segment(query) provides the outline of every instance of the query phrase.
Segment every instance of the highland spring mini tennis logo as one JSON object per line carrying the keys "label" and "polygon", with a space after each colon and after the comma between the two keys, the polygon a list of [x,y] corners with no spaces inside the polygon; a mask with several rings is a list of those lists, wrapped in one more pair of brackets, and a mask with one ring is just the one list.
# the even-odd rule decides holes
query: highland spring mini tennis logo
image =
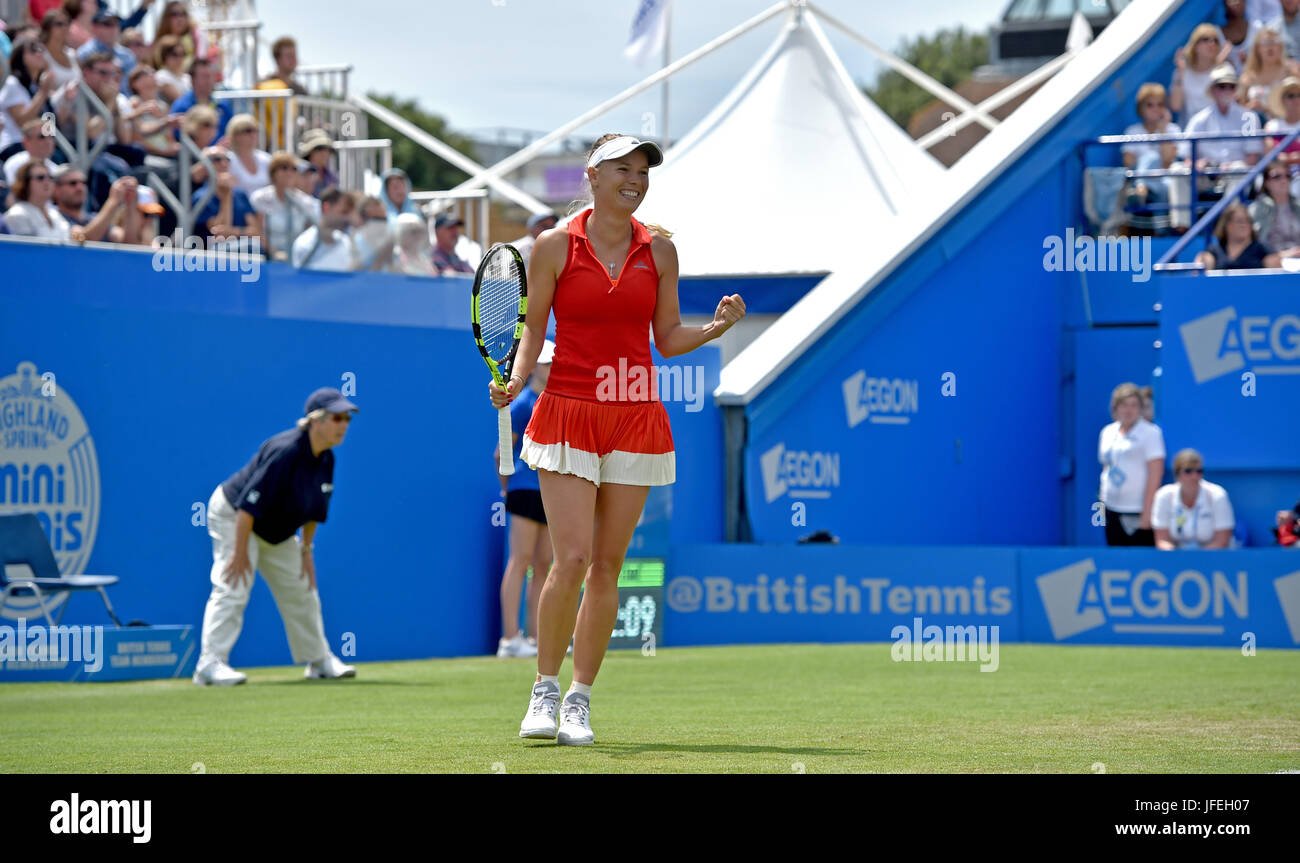
{"label": "highland spring mini tennis logo", "polygon": [[[100,480],[94,443],[83,416],[52,371],[39,372],[34,362],[19,362],[16,373],[0,380],[0,515],[35,513],[49,539],[61,574],[84,573],[94,544],[100,507]],[[10,597],[0,609],[0,616],[11,619],[40,616],[40,605],[35,597]],[[46,610],[53,610],[68,597],[66,593],[46,597]]]}

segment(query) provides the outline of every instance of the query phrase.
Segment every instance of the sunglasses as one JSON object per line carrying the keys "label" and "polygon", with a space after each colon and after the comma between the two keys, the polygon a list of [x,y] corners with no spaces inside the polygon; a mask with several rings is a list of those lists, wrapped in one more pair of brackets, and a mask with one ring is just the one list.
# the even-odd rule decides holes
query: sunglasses
{"label": "sunglasses", "polygon": [[32,182],[42,181],[46,181],[52,179],[50,175],[46,174],[31,174],[28,179]]}
{"label": "sunglasses", "polygon": [[58,185],[63,186],[88,186],[86,179],[71,178],[73,179],[64,179],[59,181]]}
{"label": "sunglasses", "polygon": [[335,422],[339,422],[350,423],[352,416],[350,413],[345,413],[341,414],[332,414],[331,419]]}
{"label": "sunglasses", "polygon": [[1217,37],[1209,36],[1205,36],[1197,39],[1197,44],[1205,43],[1207,42],[1217,44],[1219,43],[1219,39]]}
{"label": "sunglasses", "polygon": [[229,160],[225,157],[217,156],[213,156],[208,159],[214,164],[228,164]]}
{"label": "sunglasses", "polygon": [[1238,85],[1227,83],[1220,83],[1214,85],[1214,89],[1221,90],[1236,90]]}
{"label": "sunglasses", "polygon": [[167,52],[167,57],[184,57],[188,54],[184,49],[178,48]]}
{"label": "sunglasses", "polygon": [[1193,474],[1203,474],[1204,472],[1202,467],[1198,467],[1194,468],[1182,468],[1181,473],[1190,475]]}
{"label": "sunglasses", "polygon": [[1269,181],[1282,179],[1283,180],[1288,179],[1288,176],[1284,173],[1271,173],[1267,175],[1265,179]]}
{"label": "sunglasses", "polygon": [[1288,99],[1300,98],[1300,91],[1293,90],[1288,92],[1284,93],[1283,98]]}

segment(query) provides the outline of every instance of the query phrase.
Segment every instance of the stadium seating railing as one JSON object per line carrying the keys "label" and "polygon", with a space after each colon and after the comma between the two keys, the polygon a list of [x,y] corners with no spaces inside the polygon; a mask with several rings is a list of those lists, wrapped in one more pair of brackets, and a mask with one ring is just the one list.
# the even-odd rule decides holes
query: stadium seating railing
{"label": "stadium seating railing", "polygon": [[[113,117],[111,112],[82,78],[77,80],[77,95],[74,102],[74,111],[76,116],[75,143],[69,141],[56,126],[54,132],[56,144],[67,157],[69,163],[84,173],[88,173],[92,164],[109,144],[107,129],[112,129]],[[89,126],[92,110],[106,123],[106,131],[98,136],[92,146],[89,136]]]}
{"label": "stadium seating railing", "polygon": [[1243,174],[1233,188],[1225,192],[1221,199],[1217,202],[1159,259],[1154,268],[1158,271],[1168,268],[1195,237],[1201,236],[1214,225],[1222,212],[1232,201],[1244,199],[1246,192],[1267,167],[1300,136],[1300,127],[1284,137],[1248,171]]}
{"label": "stadium seating railing", "polygon": [[370,192],[371,184],[377,191],[381,175],[392,168],[392,139],[341,140],[336,142],[335,147],[338,163],[339,187],[347,191]]}
{"label": "stadium seating railing", "polygon": [[453,190],[414,192],[409,197],[420,207],[431,227],[438,214],[449,211],[455,213],[465,223],[466,235],[478,243],[484,252],[488,249],[490,206],[488,191],[483,189],[457,191]]}
{"label": "stadium seating railing", "polygon": [[[1095,147],[1117,147],[1132,143],[1187,143],[1189,150],[1188,169],[1155,169],[1151,170],[1123,169],[1125,183],[1140,179],[1176,178],[1186,182],[1190,190],[1186,203],[1172,204],[1148,202],[1140,206],[1144,212],[1167,214],[1174,209],[1188,210],[1194,220],[1198,213],[1216,208],[1218,202],[1198,200],[1198,191],[1201,186],[1200,178],[1255,177],[1263,167],[1296,138],[1296,132],[1290,133],[1264,158],[1253,167],[1227,170],[1212,169],[1201,171],[1196,168],[1198,144],[1218,140],[1248,140],[1280,137],[1281,132],[1258,132],[1254,133],[1195,133],[1140,135],[1108,135],[1080,142],[1080,157],[1084,165],[1088,165],[1088,151]],[[1242,195],[1248,187],[1239,183],[1231,192],[1225,190],[1223,200],[1230,200],[1235,196]],[[1089,170],[1120,170],[1085,166],[1084,183],[1090,180]],[[1095,215],[1084,212],[1084,223],[1095,222]],[[1125,212],[1131,215],[1135,209],[1126,205]]]}
{"label": "stadium seating railing", "polygon": [[260,34],[261,22],[256,20],[216,21],[203,26],[209,39],[219,49],[222,65],[222,79],[226,86],[252,88],[258,83],[258,55],[260,47]]}
{"label": "stadium seating railing", "polygon": [[294,73],[296,80],[314,96],[331,97],[345,100],[349,94],[350,76],[354,67],[349,64],[329,65],[299,66]]}
{"label": "stadium seating railing", "polygon": [[205,166],[209,176],[216,176],[215,167],[191,138],[182,129],[179,133],[180,149],[177,156],[178,166],[177,184],[179,195],[175,194],[157,174],[151,171],[147,178],[148,184],[165,204],[176,214],[178,229],[184,238],[192,235],[197,216],[216,193],[214,184],[208,184],[206,191],[199,200],[191,202],[193,191],[191,168],[196,162]]}

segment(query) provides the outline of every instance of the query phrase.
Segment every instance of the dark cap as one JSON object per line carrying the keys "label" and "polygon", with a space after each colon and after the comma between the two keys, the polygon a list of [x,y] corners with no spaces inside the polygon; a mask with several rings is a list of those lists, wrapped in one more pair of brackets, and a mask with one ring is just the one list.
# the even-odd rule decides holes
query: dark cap
{"label": "dark cap", "polygon": [[316,410],[322,409],[330,413],[342,413],[359,411],[358,407],[343,396],[339,390],[334,388],[322,388],[313,392],[307,400],[304,409],[304,416]]}
{"label": "dark cap", "polygon": [[119,15],[109,10],[105,9],[98,12],[93,16],[92,23],[97,24],[105,23],[112,21],[121,24],[121,19]]}
{"label": "dark cap", "polygon": [[464,226],[464,221],[453,213],[443,213],[438,215],[435,221],[435,229],[439,229],[455,225]]}
{"label": "dark cap", "polygon": [[544,212],[532,214],[527,220],[526,227],[530,231],[542,222],[549,220],[556,220],[558,223],[558,218],[554,212]]}

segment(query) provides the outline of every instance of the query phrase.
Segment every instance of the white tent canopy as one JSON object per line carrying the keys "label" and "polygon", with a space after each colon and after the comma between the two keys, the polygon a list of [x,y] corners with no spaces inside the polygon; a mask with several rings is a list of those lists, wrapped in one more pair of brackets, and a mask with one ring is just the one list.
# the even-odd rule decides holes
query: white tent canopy
{"label": "white tent canopy", "polygon": [[714,110],[667,152],[664,164],[652,172],[650,191],[636,216],[641,220],[661,224],[673,231],[684,276],[820,273],[831,271],[885,223],[926,197],[946,170],[859,91],[828,43],[811,10],[797,8],[771,48]]}

